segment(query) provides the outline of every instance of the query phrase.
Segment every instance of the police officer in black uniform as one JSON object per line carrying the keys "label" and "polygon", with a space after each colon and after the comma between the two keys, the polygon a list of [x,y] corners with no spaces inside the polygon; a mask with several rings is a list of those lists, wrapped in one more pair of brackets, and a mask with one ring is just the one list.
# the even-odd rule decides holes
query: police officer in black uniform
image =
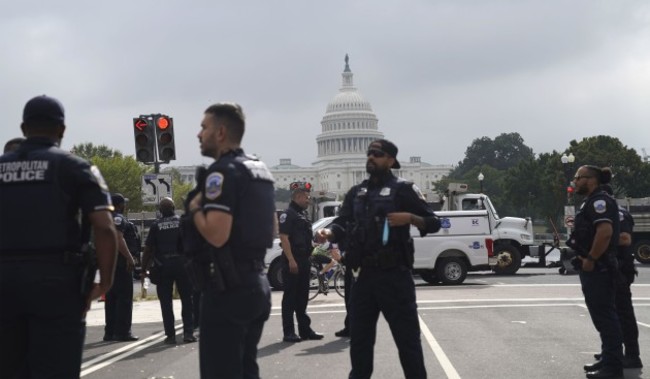
{"label": "police officer in black uniform", "polygon": [[[112,284],[116,250],[116,233],[110,213],[112,209],[108,195],[108,189],[98,169],[87,162],[58,147],[65,129],[63,107],[56,99],[45,96],[39,96],[30,100],[25,106],[21,128],[27,138],[16,151],[0,156],[0,314],[0,369],[2,378],[79,378],[83,343],[85,335],[85,314],[92,300],[108,290]],[[92,231],[101,283],[92,285],[96,272],[90,266],[88,243]],[[89,223],[80,226],[80,217]]]}
{"label": "police officer in black uniform", "polygon": [[[310,203],[311,184],[306,182],[292,182],[289,187],[292,193],[290,206],[279,216],[279,236],[283,253],[281,260],[282,265],[283,295],[282,303],[283,341],[288,342],[298,342],[309,339],[315,340],[322,339],[323,335],[311,330],[311,321],[306,312],[309,295],[309,287],[311,266],[309,258],[312,250],[313,231],[306,210]],[[298,323],[298,329],[300,336],[296,335],[294,323],[294,312]]]}
{"label": "police officer in black uniform", "polygon": [[145,243],[145,248],[143,256],[143,267],[142,278],[146,277],[147,270],[152,260],[157,271],[159,272],[155,282],[162,313],[166,337],[164,344],[176,344],[172,293],[174,284],[176,283],[182,306],[181,312],[183,323],[183,342],[197,342],[193,332],[192,301],[192,291],[187,272],[185,270],[185,258],[182,254],[180,240],[180,217],[174,213],[175,207],[173,199],[166,197],[160,201],[159,207],[162,217],[155,221],[151,227]]}
{"label": "police officer in black uniform", "polygon": [[210,261],[205,264],[205,274],[210,282],[202,290],[199,349],[201,378],[259,378],[259,369],[257,363],[257,345],[261,337],[264,324],[270,314],[270,288],[266,277],[262,271],[266,249],[272,246],[275,226],[275,212],[273,178],[265,164],[254,157],[246,155],[240,146],[245,126],[245,117],[240,106],[233,103],[219,103],[207,108],[198,134],[202,155],[212,157],[216,160],[208,169],[203,188],[190,202],[190,211],[194,225],[205,241]]}
{"label": "police officer in black uniform", "polygon": [[[133,297],[133,278],[132,274],[135,264],[133,256],[129,250],[125,237],[125,233],[128,227],[129,220],[124,216],[125,204],[127,200],[121,193],[115,193],[111,197],[115,210],[113,213],[115,227],[118,233],[118,250],[119,254],[117,260],[114,283],[110,291],[106,292],[105,311],[105,333],[103,339],[105,341],[135,341],[139,338],[131,333],[132,321]],[[133,241],[129,242],[133,245]]]}
{"label": "police officer in black uniform", "polygon": [[[624,347],[625,347],[623,365],[624,368],[642,368],[643,366],[640,356],[640,351],[638,339],[639,335],[638,327],[632,302],[631,285],[634,281],[635,277],[638,273],[634,265],[634,256],[631,248],[632,244],[632,236],[634,225],[634,219],[627,209],[619,205],[618,209],[620,225],[620,231],[617,258],[620,274],[616,284],[615,304],[622,330]],[[608,195],[613,196],[613,188],[608,184],[600,186]],[[599,353],[596,358],[600,360],[601,356]]]}
{"label": "police officer in black uniform", "polygon": [[600,185],[610,183],[613,174],[609,168],[601,168],[585,164],[578,169],[574,178],[576,193],[586,197],[575,216],[575,228],[566,244],[576,250],[580,264],[579,276],[586,304],[594,325],[600,335],[602,350],[601,361],[584,366],[588,378],[623,378],[623,370],[622,333],[615,306],[615,284],[618,274],[616,257],[620,230],[617,202],[601,189]]}
{"label": "police officer in black uniform", "polygon": [[139,279],[141,278],[139,270],[141,269],[141,259],[142,241],[137,226],[130,220],[126,218],[127,224],[125,225],[124,238],[128,248],[134,260],[134,266],[133,275],[134,279]]}
{"label": "police officer in black uniform", "polygon": [[352,286],[350,304],[350,327],[351,339],[350,352],[352,368],[349,378],[369,378],[373,370],[373,352],[376,335],[376,324],[381,311],[387,321],[398,349],[405,378],[426,378],[426,372],[422,350],[414,284],[411,273],[414,257],[413,242],[410,236],[410,224],[418,227],[422,236],[439,230],[440,222],[426,203],[420,191],[414,184],[394,176],[390,168],[401,168],[396,158],[399,149],[389,140],[380,139],[371,143],[368,148],[366,169],[370,178],[352,187],[346,196],[340,211],[331,228],[317,231],[334,242],[347,238],[346,251],[347,268],[352,269],[357,278]]}

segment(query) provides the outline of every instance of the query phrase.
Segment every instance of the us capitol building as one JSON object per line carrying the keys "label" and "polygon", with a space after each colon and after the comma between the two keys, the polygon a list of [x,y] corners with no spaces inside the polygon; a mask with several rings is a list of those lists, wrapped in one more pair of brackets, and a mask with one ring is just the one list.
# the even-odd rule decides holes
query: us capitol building
{"label": "us capitol building", "polygon": [[[306,181],[311,182],[315,190],[335,194],[341,199],[351,186],[359,183],[367,177],[365,168],[367,147],[374,140],[385,137],[378,127],[378,120],[369,102],[365,100],[354,85],[352,72],[349,65],[349,59],[346,54],[341,88],[327,106],[325,114],[321,121],[321,133],[316,137],[317,157],[310,167],[300,167],[292,164],[290,158],[281,159],[278,165],[269,167],[276,181],[276,187],[287,189],[292,181]],[[420,156],[412,156],[406,161],[404,157],[404,151],[400,149],[398,157],[402,168],[393,171],[395,175],[415,183],[425,193],[433,191],[433,183],[439,180],[453,169],[453,165],[432,165],[421,161]]]}
{"label": "us capitol building", "polygon": [[[353,74],[349,66],[349,58],[346,54],[341,88],[327,106],[325,114],[321,121],[321,133],[316,137],[317,157],[310,167],[302,167],[292,164],[291,158],[281,158],[279,164],[269,167],[276,181],[276,188],[288,189],[289,184],[294,181],[307,181],[312,184],[316,195],[325,193],[329,197],[337,196],[340,201],[350,187],[359,183],[367,177],[365,168],[367,147],[374,140],[385,137],[378,127],[378,119],[371,106],[354,87]],[[402,168],[393,171],[395,175],[415,183],[425,195],[432,192],[433,184],[453,169],[453,165],[434,165],[422,162],[419,156],[412,156],[406,161],[404,151],[400,149],[398,157]],[[180,171],[183,181],[193,181],[194,167],[175,167]]]}

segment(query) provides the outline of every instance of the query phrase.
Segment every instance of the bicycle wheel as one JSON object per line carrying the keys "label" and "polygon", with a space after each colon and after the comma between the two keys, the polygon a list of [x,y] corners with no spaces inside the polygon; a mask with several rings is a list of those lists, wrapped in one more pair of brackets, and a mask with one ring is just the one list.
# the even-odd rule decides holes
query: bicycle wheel
{"label": "bicycle wheel", "polygon": [[341,297],[345,297],[345,267],[342,266],[335,272],[334,277],[334,287],[336,291]]}
{"label": "bicycle wheel", "polygon": [[321,291],[322,284],[321,283],[322,278],[319,274],[318,266],[313,262],[310,267],[309,295],[309,300],[314,299]]}

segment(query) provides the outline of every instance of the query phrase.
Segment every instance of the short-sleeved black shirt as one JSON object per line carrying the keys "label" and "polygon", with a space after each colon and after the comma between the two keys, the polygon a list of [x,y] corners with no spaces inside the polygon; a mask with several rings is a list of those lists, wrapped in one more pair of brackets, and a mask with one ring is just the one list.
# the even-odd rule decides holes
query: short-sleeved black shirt
{"label": "short-sleeved black shirt", "polygon": [[302,209],[299,205],[292,201],[289,206],[279,217],[279,233],[287,235],[291,246],[292,255],[296,258],[300,257],[303,258],[309,257],[311,250],[312,233],[311,224],[308,219],[306,211]]}
{"label": "short-sleeved black shirt", "polygon": [[86,161],[59,148],[48,138],[32,137],[23,142],[18,150],[0,156],[0,253],[8,253],[24,251],[39,252],[55,252],[79,249],[81,244],[80,212],[85,215],[98,210],[113,210],[107,186],[98,169]]}

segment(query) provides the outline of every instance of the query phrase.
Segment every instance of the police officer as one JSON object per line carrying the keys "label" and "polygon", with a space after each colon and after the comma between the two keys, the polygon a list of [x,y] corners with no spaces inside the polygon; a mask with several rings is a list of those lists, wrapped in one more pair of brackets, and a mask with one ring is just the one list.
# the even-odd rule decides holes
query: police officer
{"label": "police officer", "polygon": [[[311,225],[306,210],[310,203],[310,196],[311,184],[306,182],[294,182],[290,184],[291,200],[289,206],[279,217],[279,236],[283,253],[281,260],[282,266],[283,290],[282,306],[283,342],[298,342],[309,339],[314,340],[322,339],[323,335],[315,332],[310,328],[311,321],[306,312],[309,295],[309,290],[311,267],[309,258],[311,254],[313,237]],[[294,312],[298,323],[298,329],[300,336],[296,335],[294,323]]]}
{"label": "police officer", "polygon": [[141,239],[140,234],[136,225],[130,220],[126,219],[126,222],[124,234],[124,238],[128,248],[134,260],[134,266],[133,275],[134,279],[140,279],[141,277],[138,271],[138,266],[141,271],[141,258],[140,258],[142,247],[142,243]]}
{"label": "police officer", "polygon": [[381,138],[370,144],[367,153],[366,170],[371,176],[360,184],[353,186],[347,194],[337,217],[329,229],[322,229],[317,232],[335,242],[346,239],[346,261],[348,269],[352,269],[356,282],[352,285],[350,304],[350,353],[352,368],[349,378],[369,378],[373,370],[373,351],[376,338],[376,324],[381,311],[387,321],[398,349],[401,364],[406,378],[426,378],[426,373],[421,342],[414,283],[410,271],[413,264],[413,242],[410,236],[410,225],[416,225],[422,236],[439,230],[440,222],[426,203],[419,189],[413,184],[392,175],[391,168],[398,169],[400,165],[396,158],[399,149],[391,142]]}
{"label": "police officer", "polygon": [[[112,283],[116,249],[116,233],[110,213],[112,209],[108,195],[108,190],[98,168],[58,147],[65,131],[63,106],[55,99],[44,95],[33,98],[25,105],[21,129],[27,138],[16,151],[0,156],[0,229],[2,234],[0,246],[0,363],[3,378],[79,378],[83,343],[85,333],[85,314],[92,300],[108,290]],[[81,248],[88,240],[82,240],[82,228],[93,232],[100,283],[92,285],[95,273],[86,263],[88,250]],[[80,226],[78,214],[91,224]]]}
{"label": "police officer", "polygon": [[118,234],[118,250],[119,254],[117,260],[114,283],[110,291],[106,292],[105,311],[105,333],[103,339],[105,341],[135,341],[139,338],[131,333],[132,321],[133,295],[133,278],[132,274],[135,264],[135,262],[125,239],[125,233],[128,227],[128,220],[124,215],[126,199],[121,193],[115,193],[111,197],[115,209],[113,213],[114,224]]}
{"label": "police officer", "polygon": [[[617,255],[617,258],[620,274],[616,284],[615,304],[623,335],[623,342],[625,347],[623,365],[624,368],[642,368],[643,366],[640,356],[640,351],[638,339],[639,335],[638,327],[632,302],[632,296],[630,288],[635,279],[638,274],[634,265],[634,256],[631,249],[632,241],[632,234],[634,226],[634,221],[632,216],[625,207],[619,206],[618,209],[620,225],[620,231]],[[613,196],[613,189],[608,183],[601,186],[608,195]],[[596,358],[600,360],[601,356],[599,353]]]}
{"label": "police officer", "polygon": [[[270,314],[271,301],[269,284],[262,270],[266,249],[273,245],[275,212],[273,178],[265,164],[254,157],[246,155],[240,146],[245,127],[245,117],[240,106],[233,103],[221,103],[207,107],[198,136],[202,155],[212,157],[216,160],[208,169],[203,187],[190,203],[190,212],[194,225],[204,240],[211,262],[207,263],[203,272],[210,280],[209,285],[202,289],[199,346],[201,378],[258,378],[257,347],[264,325]],[[216,284],[217,279],[224,280]]]}
{"label": "police officer", "polygon": [[6,153],[11,152],[17,150],[20,146],[25,140],[25,138],[19,137],[10,140],[5,143],[3,153]]}
{"label": "police officer", "polygon": [[166,337],[164,344],[176,344],[176,336],[174,321],[173,302],[172,295],[175,282],[180,296],[182,307],[183,331],[183,341],[187,343],[197,342],[193,332],[192,307],[192,291],[188,276],[184,266],[185,260],[180,250],[180,217],[174,213],[175,207],[172,198],[166,197],[160,201],[159,207],[162,217],[155,221],[151,227],[145,243],[145,247],[143,255],[142,278],[146,277],[147,270],[152,260],[159,271],[159,276],[156,280],[157,292],[161,308]]}
{"label": "police officer", "polygon": [[578,169],[573,181],[576,188],[576,193],[586,197],[575,216],[575,228],[566,244],[576,250],[581,264],[579,275],[586,304],[594,325],[600,335],[602,350],[602,360],[584,366],[588,378],[623,378],[622,333],[615,306],[615,281],[618,275],[616,257],[620,228],[617,203],[600,188],[600,184],[606,184],[611,181],[612,173],[609,168],[601,168],[585,164]]}

